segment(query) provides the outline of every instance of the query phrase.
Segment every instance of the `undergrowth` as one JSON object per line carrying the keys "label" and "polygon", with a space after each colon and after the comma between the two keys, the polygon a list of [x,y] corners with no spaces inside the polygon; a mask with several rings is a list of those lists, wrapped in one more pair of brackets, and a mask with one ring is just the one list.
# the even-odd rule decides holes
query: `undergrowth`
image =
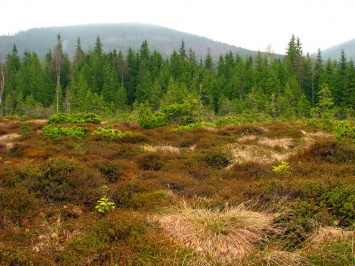
{"label": "undergrowth", "polygon": [[[49,124],[11,120],[2,122],[0,148],[0,264],[9,265],[238,265],[352,265],[354,256],[353,248],[355,211],[355,148],[352,138],[352,124],[340,123],[336,129],[327,132],[301,122],[285,124],[243,124],[245,117],[228,117],[214,125],[197,123],[184,125],[184,115],[177,109],[167,109],[165,116],[172,124],[177,117],[181,127],[178,131],[174,125],[147,130],[133,122],[116,122],[102,128],[95,116],[82,120],[77,117],[54,116]],[[105,184],[107,189],[103,195],[101,189]]]}

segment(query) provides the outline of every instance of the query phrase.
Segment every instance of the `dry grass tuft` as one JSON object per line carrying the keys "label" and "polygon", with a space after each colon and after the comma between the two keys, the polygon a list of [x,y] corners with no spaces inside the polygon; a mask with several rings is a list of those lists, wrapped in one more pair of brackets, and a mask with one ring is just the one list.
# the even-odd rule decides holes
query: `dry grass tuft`
{"label": "dry grass tuft", "polygon": [[331,227],[323,227],[325,228],[320,228],[316,233],[309,238],[310,245],[311,244],[321,244],[325,242],[326,241],[342,241],[350,239],[354,237],[355,237],[355,231],[346,231],[339,228]]}
{"label": "dry grass tuft", "polygon": [[282,147],[288,150],[289,149],[293,149],[296,145],[293,139],[291,138],[272,139],[269,138],[263,138],[258,141],[259,144],[272,147]]}
{"label": "dry grass tuft", "polygon": [[154,152],[159,152],[166,153],[179,154],[180,152],[180,148],[171,146],[170,145],[154,146],[154,147],[149,145],[146,145],[142,146],[142,148],[143,151]]}
{"label": "dry grass tuft", "polygon": [[171,238],[181,243],[185,246],[192,249],[197,253],[217,263],[230,263],[234,261],[239,261],[248,256],[257,249],[256,245],[266,240],[266,231],[271,230],[271,224],[273,219],[272,215],[250,211],[242,205],[221,210],[217,209],[209,209],[190,206],[186,201],[182,201],[180,205],[171,210],[166,214],[155,217],[160,223]]}
{"label": "dry grass tuft", "polygon": [[11,149],[13,147],[13,143],[11,142],[10,141],[21,136],[22,135],[20,135],[16,133],[9,133],[11,134],[7,134],[0,136],[0,144],[6,148],[7,149]]}
{"label": "dry grass tuft", "polygon": [[268,163],[278,161],[286,160],[293,153],[287,152],[289,153],[284,153],[279,152],[274,149],[267,147],[256,145],[232,145],[228,148],[231,150],[231,154],[234,159],[233,160],[234,164],[244,162],[253,162]]}
{"label": "dry grass tuft", "polygon": [[238,142],[241,143],[245,143],[251,141],[253,141],[257,139],[257,136],[255,135],[248,135],[238,138]]}
{"label": "dry grass tuft", "polygon": [[263,262],[262,265],[275,265],[282,266],[280,265],[289,266],[300,266],[309,265],[311,264],[307,263],[300,253],[283,251],[275,250],[271,250],[273,251],[268,251],[262,252],[258,254],[259,260]]}

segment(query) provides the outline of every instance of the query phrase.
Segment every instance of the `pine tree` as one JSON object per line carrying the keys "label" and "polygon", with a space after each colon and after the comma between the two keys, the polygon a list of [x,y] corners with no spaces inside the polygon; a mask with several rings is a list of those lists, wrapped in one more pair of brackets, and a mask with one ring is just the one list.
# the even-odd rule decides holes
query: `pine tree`
{"label": "pine tree", "polygon": [[335,74],[335,81],[336,85],[333,88],[332,94],[333,94],[334,99],[334,103],[337,105],[342,106],[343,104],[342,100],[344,99],[344,90],[346,90],[347,84],[347,67],[348,63],[345,54],[344,49],[343,51],[342,49],[340,58],[338,63],[337,66]]}
{"label": "pine tree", "polygon": [[334,104],[332,94],[327,83],[323,83],[321,89],[318,94],[318,97],[319,101],[317,105],[319,109],[320,115],[323,121],[323,129],[325,129],[327,124],[327,122],[332,116],[333,111],[332,108]]}
{"label": "pine tree", "polygon": [[2,106],[2,99],[4,91],[5,85],[5,81],[4,68],[2,63],[0,59],[0,109]]}
{"label": "pine tree", "polygon": [[179,49],[179,53],[180,59],[183,63],[184,62],[187,60],[187,54],[186,52],[184,40],[182,40],[181,45]]}
{"label": "pine tree", "polygon": [[116,99],[116,106],[117,110],[119,110],[123,111],[127,109],[127,93],[125,88],[122,83],[117,90]]}
{"label": "pine tree", "polygon": [[317,97],[320,87],[321,89],[321,85],[324,81],[322,80],[324,76],[324,66],[320,48],[318,50],[317,56],[316,60],[313,73],[312,80],[312,94],[311,92],[312,106],[314,107],[318,100],[317,101]]}
{"label": "pine tree", "polygon": [[81,41],[79,37],[78,36],[77,42],[76,49],[75,47],[75,52],[73,60],[73,66],[76,71],[79,71],[84,59],[85,54],[81,46]]}
{"label": "pine tree", "polygon": [[346,75],[347,82],[346,85],[347,85],[343,93],[342,103],[344,108],[350,108],[354,110],[355,110],[355,68],[354,63],[352,59],[350,59],[348,63]]}
{"label": "pine tree", "polygon": [[61,74],[61,69],[63,53],[63,47],[61,37],[59,33],[57,36],[57,44],[55,48],[55,61],[56,77],[56,81],[57,81],[55,90],[56,96],[56,112],[58,115],[59,111],[59,103],[61,88],[60,80]]}
{"label": "pine tree", "polygon": [[212,60],[211,50],[208,48],[207,54],[204,62],[204,65],[207,70],[211,72],[209,73],[213,73],[214,71],[213,58]]}

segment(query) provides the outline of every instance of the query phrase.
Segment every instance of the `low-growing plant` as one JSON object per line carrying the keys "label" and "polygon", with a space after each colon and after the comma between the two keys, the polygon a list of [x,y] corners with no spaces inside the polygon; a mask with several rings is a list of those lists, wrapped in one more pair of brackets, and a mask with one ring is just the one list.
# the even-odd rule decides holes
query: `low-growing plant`
{"label": "low-growing plant", "polygon": [[109,190],[107,186],[105,185],[101,187],[102,190],[104,195],[96,202],[98,203],[95,207],[100,214],[104,214],[109,211],[111,211],[115,209],[115,203],[109,200],[108,196],[107,195]]}
{"label": "low-growing plant", "polygon": [[90,113],[78,113],[76,114],[71,115],[63,114],[59,114],[53,115],[49,118],[48,123],[51,124],[66,123],[70,124],[77,123],[90,123],[97,124],[101,123],[101,119],[96,114]]}
{"label": "low-growing plant", "polygon": [[217,125],[211,122],[196,122],[198,123],[193,123],[177,127],[176,130],[181,131],[187,131],[192,130],[196,128],[203,127],[210,127],[215,128],[216,126]]}
{"label": "low-growing plant", "polygon": [[124,137],[128,136],[132,136],[133,134],[131,131],[123,132],[119,130],[115,129],[112,129],[112,126],[108,125],[103,128],[99,128],[91,134],[94,134],[92,135],[102,136],[111,140],[124,138]]}
{"label": "low-growing plant", "polygon": [[30,132],[31,130],[30,126],[29,128],[29,123],[27,122],[23,122],[21,128],[21,135],[24,135]]}
{"label": "low-growing plant", "polygon": [[337,140],[354,143],[355,141],[355,127],[350,124],[350,123],[341,121],[343,122],[338,122],[337,126],[333,130],[337,132],[337,134],[334,139]]}
{"label": "low-growing plant", "polygon": [[279,175],[290,174],[291,172],[291,168],[287,162],[283,161],[277,166],[273,166],[272,169],[275,174]]}
{"label": "low-growing plant", "polygon": [[42,130],[48,138],[52,139],[56,138],[60,136],[76,136],[80,138],[84,136],[88,130],[87,126],[86,125],[82,127],[75,126],[69,127],[63,127],[59,125],[60,126],[47,125],[42,128]]}

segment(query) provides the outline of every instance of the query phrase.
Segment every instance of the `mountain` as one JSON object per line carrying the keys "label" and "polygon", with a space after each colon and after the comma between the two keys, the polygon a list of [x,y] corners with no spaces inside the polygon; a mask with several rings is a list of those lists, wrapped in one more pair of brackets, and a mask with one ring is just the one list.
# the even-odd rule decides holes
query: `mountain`
{"label": "mountain", "polygon": [[354,61],[355,59],[355,39],[353,39],[346,42],[333,46],[322,51],[321,52],[323,60],[327,60],[328,58],[332,59],[339,60],[341,53],[342,50],[344,50],[345,55],[348,60],[350,60],[351,57]]}
{"label": "mountain", "polygon": [[21,56],[25,50],[36,52],[40,58],[44,58],[45,54],[56,45],[57,39],[57,34],[60,33],[63,43],[64,50],[71,57],[74,53],[78,37],[80,37],[82,48],[87,51],[94,46],[97,36],[99,36],[102,43],[104,51],[108,52],[114,49],[125,53],[130,46],[134,51],[138,51],[143,41],[147,40],[149,47],[151,51],[157,50],[164,56],[169,56],[174,50],[178,50],[181,46],[182,40],[184,41],[186,50],[192,49],[195,53],[198,59],[205,58],[209,48],[213,59],[217,60],[220,55],[229,52],[238,53],[243,57],[256,54],[257,52],[219,42],[203,37],[174,30],[159,26],[135,23],[121,23],[119,24],[101,24],[59,27],[36,28],[20,32],[14,35],[0,36],[0,54],[4,58],[12,49],[15,43]]}

